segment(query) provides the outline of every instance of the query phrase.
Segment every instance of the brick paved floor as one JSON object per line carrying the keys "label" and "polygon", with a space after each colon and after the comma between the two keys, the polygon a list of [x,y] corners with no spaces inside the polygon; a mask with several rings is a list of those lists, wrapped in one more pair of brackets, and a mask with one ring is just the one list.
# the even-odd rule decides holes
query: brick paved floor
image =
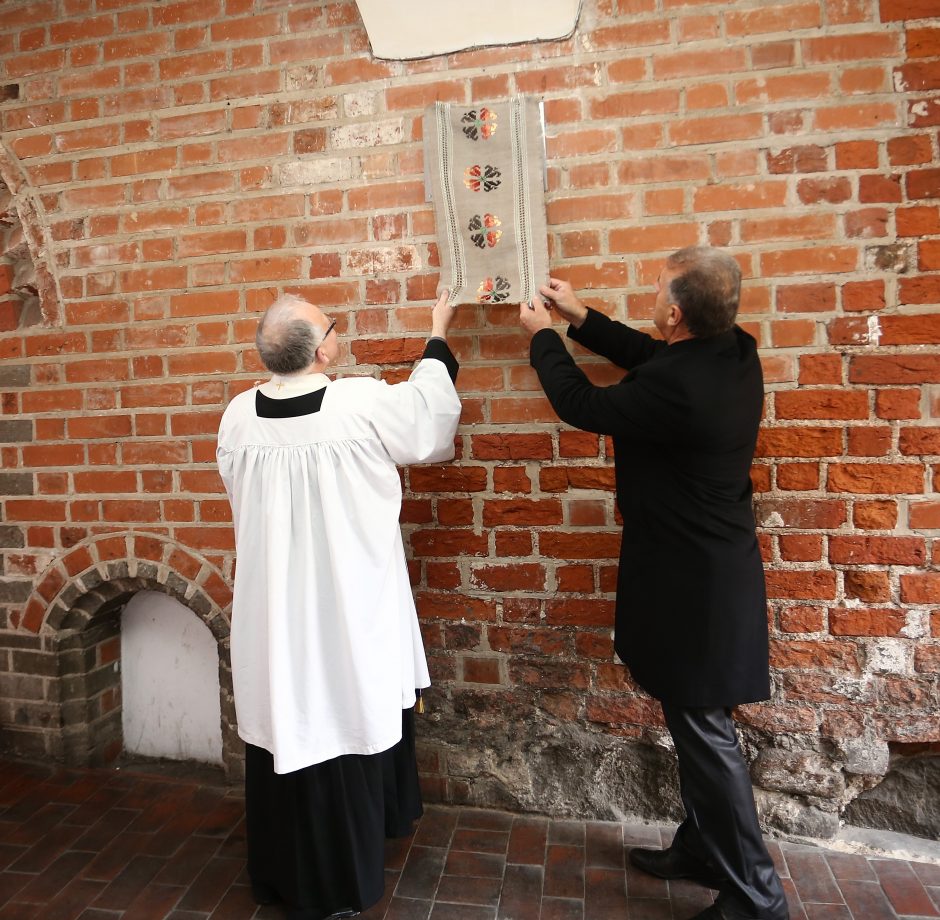
{"label": "brick paved floor", "polygon": [[[190,779],[175,779],[133,771],[69,770],[0,761],[0,919],[5,920],[249,920],[279,920],[279,908],[256,908],[251,899],[245,867],[243,807],[240,791]],[[629,846],[669,843],[671,828],[605,822],[557,820],[485,810],[430,806],[412,838],[388,845],[385,898],[361,917],[367,920],[684,920],[709,903],[712,894],[690,883],[669,883],[641,874],[625,864]],[[891,920],[940,916],[940,865],[850,855],[801,845],[769,844],[790,898],[792,920]]]}

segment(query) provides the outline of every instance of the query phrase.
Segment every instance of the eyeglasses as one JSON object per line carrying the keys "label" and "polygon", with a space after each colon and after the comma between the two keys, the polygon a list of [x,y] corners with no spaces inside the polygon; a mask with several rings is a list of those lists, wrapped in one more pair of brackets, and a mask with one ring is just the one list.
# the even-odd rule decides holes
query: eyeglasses
{"label": "eyeglasses", "polygon": [[334,318],[329,324],[327,328],[320,341],[320,344],[322,344],[334,328],[336,324],[336,320]]}

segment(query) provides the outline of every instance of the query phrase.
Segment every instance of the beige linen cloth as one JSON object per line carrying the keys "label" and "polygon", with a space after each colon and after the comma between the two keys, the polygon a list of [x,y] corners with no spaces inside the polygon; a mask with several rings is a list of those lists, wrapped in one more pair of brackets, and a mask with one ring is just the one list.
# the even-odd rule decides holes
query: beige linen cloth
{"label": "beige linen cloth", "polygon": [[541,101],[532,97],[514,96],[506,103],[460,105],[452,103],[437,103],[427,108],[424,118],[424,156],[426,189],[434,205],[441,262],[441,278],[437,291],[450,290],[449,303],[517,303],[530,301],[549,277],[544,196],[545,156]]}

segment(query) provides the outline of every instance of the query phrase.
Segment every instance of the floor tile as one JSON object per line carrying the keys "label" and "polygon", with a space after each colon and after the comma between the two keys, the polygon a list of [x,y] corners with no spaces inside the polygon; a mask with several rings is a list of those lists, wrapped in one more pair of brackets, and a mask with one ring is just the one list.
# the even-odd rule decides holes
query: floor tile
{"label": "floor tile", "polygon": [[897,914],[921,917],[940,917],[940,912],[933,903],[923,884],[908,863],[895,860],[872,860],[871,865],[886,896]]}
{"label": "floor tile", "polygon": [[895,920],[896,914],[880,885],[876,882],[841,881],[840,886],[846,903],[853,915],[853,920]]}
{"label": "floor tile", "polygon": [[442,902],[497,907],[503,878],[477,878],[462,876],[451,876],[445,874],[441,877],[435,897],[435,905]]}
{"label": "floor tile", "polygon": [[547,855],[543,894],[547,897],[583,899],[584,895],[584,852],[582,847],[563,845],[549,845]]}
{"label": "floor tile", "polygon": [[541,866],[521,865],[508,865],[505,871],[497,915],[498,920],[538,920],[542,896],[544,871]]}
{"label": "floor tile", "polygon": [[451,851],[446,860],[443,872],[448,875],[483,877],[502,879],[506,865],[506,858],[498,854],[492,854],[456,851]]}
{"label": "floor tile", "polygon": [[396,889],[396,897],[420,900],[432,900],[436,891],[447,856],[446,849],[418,846],[412,846]]}
{"label": "floor tile", "polygon": [[493,830],[473,828],[465,828],[458,826],[452,838],[451,849],[478,852],[503,854],[507,852],[509,837],[509,830]]}
{"label": "floor tile", "polygon": [[515,864],[544,865],[545,860],[549,823],[548,819],[538,819],[526,817],[515,819],[511,827],[507,857],[508,862]]}
{"label": "floor tile", "polygon": [[542,899],[541,920],[584,920],[584,908],[583,899],[567,899],[547,897]]}
{"label": "floor tile", "polygon": [[625,856],[622,825],[613,823],[587,822],[585,826],[585,865],[623,870]]}
{"label": "floor tile", "polygon": [[791,877],[801,900],[807,902],[839,904],[843,903],[843,898],[828,862],[822,852],[809,853],[794,852],[785,854]]}
{"label": "floor tile", "polygon": [[625,917],[627,913],[627,901],[625,875],[623,870],[587,867],[584,876],[584,912],[585,920],[609,920],[616,917]]}

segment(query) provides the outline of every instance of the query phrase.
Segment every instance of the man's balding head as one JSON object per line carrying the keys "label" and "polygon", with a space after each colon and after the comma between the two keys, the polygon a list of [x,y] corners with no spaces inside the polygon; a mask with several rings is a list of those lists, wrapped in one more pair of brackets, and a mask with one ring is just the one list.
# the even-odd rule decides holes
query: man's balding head
{"label": "man's balding head", "polygon": [[256,333],[256,345],[263,364],[273,373],[281,375],[296,374],[310,367],[317,359],[316,351],[323,340],[329,322],[319,309],[294,295],[286,294],[279,296],[263,315]]}

